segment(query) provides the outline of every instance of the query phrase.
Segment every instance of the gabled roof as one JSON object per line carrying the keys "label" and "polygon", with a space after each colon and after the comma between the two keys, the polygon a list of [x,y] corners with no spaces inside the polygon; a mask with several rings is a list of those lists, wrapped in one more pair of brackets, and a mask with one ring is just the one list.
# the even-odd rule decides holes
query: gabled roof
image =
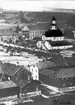
{"label": "gabled roof", "polygon": [[69,68],[65,67],[63,68],[57,68],[59,69],[55,71],[52,69],[44,69],[41,71],[40,72],[41,75],[49,76],[51,79],[51,77],[61,79],[59,78],[64,78],[75,77],[75,67],[72,68],[68,67]]}
{"label": "gabled roof", "polygon": [[3,36],[9,36],[14,35],[18,35],[15,31],[8,29],[0,29],[0,35]]}
{"label": "gabled roof", "polygon": [[29,31],[29,28],[25,25],[22,29],[22,31]]}
{"label": "gabled roof", "polygon": [[53,74],[55,72],[53,70],[47,69],[42,69],[44,70],[40,71],[40,74],[47,76],[49,76]]}
{"label": "gabled roof", "polygon": [[45,31],[49,29],[50,25],[49,23],[41,23],[37,24],[28,25],[28,28],[31,30],[44,30]]}
{"label": "gabled roof", "polygon": [[20,66],[17,66],[13,64],[8,63],[4,63],[3,65],[3,69],[1,70],[3,70],[5,75],[11,76],[15,74],[20,68]]}
{"label": "gabled roof", "polygon": [[38,68],[39,69],[44,69],[52,67],[56,67],[56,64],[54,62],[50,61],[45,61],[47,62],[40,62],[36,63],[36,65]]}

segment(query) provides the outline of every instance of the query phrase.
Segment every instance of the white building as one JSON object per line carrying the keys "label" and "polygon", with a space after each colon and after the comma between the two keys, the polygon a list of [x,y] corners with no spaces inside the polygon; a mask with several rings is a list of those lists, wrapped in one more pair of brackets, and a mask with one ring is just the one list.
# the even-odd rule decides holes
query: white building
{"label": "white building", "polygon": [[31,65],[33,66],[30,66],[31,78],[34,80],[39,80],[39,70],[35,65]]}

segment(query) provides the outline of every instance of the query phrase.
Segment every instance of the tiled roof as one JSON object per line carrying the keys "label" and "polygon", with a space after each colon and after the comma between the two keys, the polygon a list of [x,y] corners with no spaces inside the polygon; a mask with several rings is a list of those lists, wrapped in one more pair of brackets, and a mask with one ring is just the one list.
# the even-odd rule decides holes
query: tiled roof
{"label": "tiled roof", "polygon": [[60,69],[60,71],[58,73],[57,71],[56,78],[64,78],[71,77],[75,77],[75,68],[65,68],[63,69],[64,68]]}
{"label": "tiled roof", "polygon": [[16,87],[17,86],[14,82],[10,81],[2,81],[4,82],[0,82],[0,89],[8,88],[12,87]]}
{"label": "tiled roof", "polygon": [[36,63],[36,65],[38,68],[39,69],[43,69],[53,67],[57,66],[56,65],[54,62],[50,61],[45,61],[47,62],[40,62]]}
{"label": "tiled roof", "polygon": [[28,28],[31,30],[48,30],[50,26],[50,24],[48,23],[42,23],[44,24],[40,24],[28,25]]}
{"label": "tiled roof", "polygon": [[11,76],[17,72],[17,71],[20,67],[21,66],[17,66],[13,64],[8,63],[4,63],[6,64],[3,64],[3,68],[4,74]]}

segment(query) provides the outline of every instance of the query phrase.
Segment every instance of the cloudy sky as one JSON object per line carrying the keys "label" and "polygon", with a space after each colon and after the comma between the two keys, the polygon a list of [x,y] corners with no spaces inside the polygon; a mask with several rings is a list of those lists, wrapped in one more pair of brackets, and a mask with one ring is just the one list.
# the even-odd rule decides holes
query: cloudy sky
{"label": "cloudy sky", "polygon": [[40,11],[51,8],[60,8],[71,9],[75,9],[75,1],[73,0],[74,1],[70,0],[0,0],[0,7],[4,9],[11,10],[18,10],[31,11],[29,10],[34,11]]}

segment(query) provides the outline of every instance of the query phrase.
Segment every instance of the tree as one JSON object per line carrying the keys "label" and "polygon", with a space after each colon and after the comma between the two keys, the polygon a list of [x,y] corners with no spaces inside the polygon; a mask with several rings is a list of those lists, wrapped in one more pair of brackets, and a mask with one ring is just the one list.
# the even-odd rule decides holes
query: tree
{"label": "tree", "polygon": [[15,32],[17,33],[22,30],[20,29],[19,25],[17,25],[16,30]]}
{"label": "tree", "polygon": [[25,20],[24,13],[21,11],[19,15],[20,16],[20,20],[22,23],[26,21]]}
{"label": "tree", "polygon": [[66,29],[64,32],[64,36],[68,38],[74,38],[74,35],[71,29]]}

